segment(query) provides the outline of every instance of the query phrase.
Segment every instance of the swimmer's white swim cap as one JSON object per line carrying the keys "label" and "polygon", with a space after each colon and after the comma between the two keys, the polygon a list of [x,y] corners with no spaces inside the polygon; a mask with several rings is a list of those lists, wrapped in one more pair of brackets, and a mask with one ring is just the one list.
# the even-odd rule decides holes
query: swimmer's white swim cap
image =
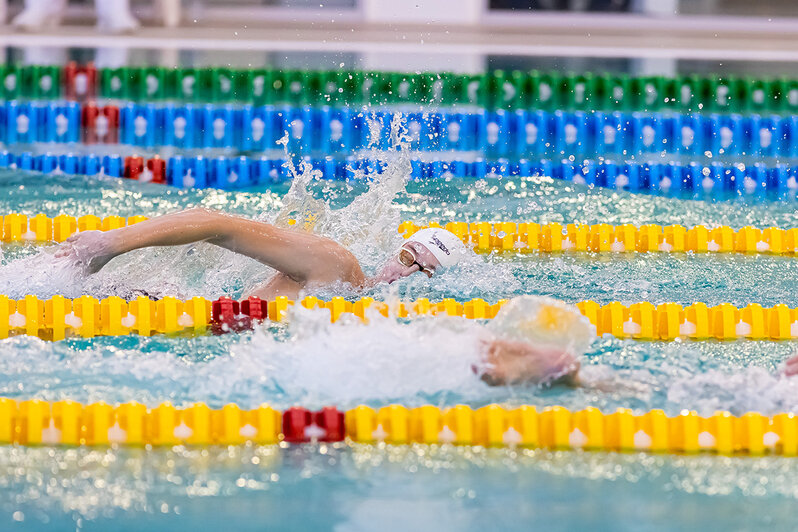
{"label": "swimmer's white swim cap", "polygon": [[408,238],[405,242],[416,242],[421,244],[430,251],[444,268],[452,266],[463,260],[468,255],[468,250],[462,241],[453,233],[445,229],[439,228],[426,228],[415,233]]}
{"label": "swimmer's white swim cap", "polygon": [[516,297],[505,303],[487,327],[497,336],[513,340],[529,342],[539,346],[560,348],[576,355],[585,354],[596,337],[596,329],[584,315],[574,306],[553,298],[538,296],[525,295]]}

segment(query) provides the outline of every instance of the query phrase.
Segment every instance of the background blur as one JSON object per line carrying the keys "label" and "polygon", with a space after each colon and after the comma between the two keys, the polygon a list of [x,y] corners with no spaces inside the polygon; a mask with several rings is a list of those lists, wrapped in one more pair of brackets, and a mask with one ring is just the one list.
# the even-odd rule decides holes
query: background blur
{"label": "background blur", "polygon": [[[143,65],[264,66],[330,69],[355,68],[370,70],[480,72],[496,69],[537,69],[551,71],[585,71],[669,76],[697,72],[782,76],[794,74],[798,52],[798,0],[512,0],[286,0],[131,0],[131,9],[143,27],[121,36],[94,30],[94,1],[74,0],[68,3],[62,27],[31,32],[0,25],[0,62],[59,64],[67,60],[94,61],[99,66]],[[0,0],[0,20],[9,21],[23,9],[23,0]]]}

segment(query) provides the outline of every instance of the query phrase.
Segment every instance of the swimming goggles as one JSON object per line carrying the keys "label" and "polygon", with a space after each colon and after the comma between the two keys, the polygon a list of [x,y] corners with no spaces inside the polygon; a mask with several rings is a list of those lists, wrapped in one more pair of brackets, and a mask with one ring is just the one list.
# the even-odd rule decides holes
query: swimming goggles
{"label": "swimming goggles", "polygon": [[418,262],[415,252],[412,248],[401,247],[397,256],[397,259],[399,263],[406,267],[412,267],[414,264],[419,266],[419,271],[425,273],[428,277],[432,277],[434,270],[427,268]]}

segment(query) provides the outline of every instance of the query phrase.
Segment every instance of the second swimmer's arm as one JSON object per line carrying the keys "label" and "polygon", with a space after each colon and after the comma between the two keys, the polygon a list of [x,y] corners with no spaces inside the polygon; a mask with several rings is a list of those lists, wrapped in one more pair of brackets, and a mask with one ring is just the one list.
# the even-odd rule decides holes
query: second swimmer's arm
{"label": "second swimmer's arm", "polygon": [[563,384],[574,385],[579,384],[578,375],[580,364],[576,357],[566,350],[540,347],[528,342],[494,339],[482,343],[483,363],[481,368],[475,368],[484,382],[493,385],[525,384],[546,385]]}

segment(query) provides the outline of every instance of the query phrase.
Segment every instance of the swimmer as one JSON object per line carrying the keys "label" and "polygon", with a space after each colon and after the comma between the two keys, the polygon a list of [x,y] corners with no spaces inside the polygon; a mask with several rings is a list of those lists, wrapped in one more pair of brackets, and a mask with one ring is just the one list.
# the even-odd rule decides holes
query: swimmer
{"label": "swimmer", "polygon": [[798,375],[798,350],[795,350],[790,358],[785,362],[785,366],[783,372],[785,376],[789,377],[793,377]]}
{"label": "swimmer", "polygon": [[444,229],[432,228],[419,231],[406,240],[374,277],[367,277],[353,254],[333,240],[301,230],[277,227],[271,224],[200,208],[196,208],[157,217],[129,226],[109,231],[85,231],[70,237],[56,252],[56,257],[68,257],[83,265],[89,273],[96,273],[115,257],[136,249],[157,246],[175,246],[201,242],[207,242],[254,259],[276,270],[275,275],[252,291],[249,295],[267,299],[283,296],[294,299],[305,289],[322,287],[337,283],[346,283],[359,290],[367,289],[379,283],[391,283],[420,271],[430,277],[444,268],[453,266],[465,258],[471,253],[457,236]]}
{"label": "swimmer", "polygon": [[516,297],[504,304],[497,314],[486,326],[488,335],[481,343],[482,363],[472,369],[489,385],[517,385],[528,384],[549,386],[555,384],[578,385],[579,357],[586,353],[596,336],[595,326],[575,307],[553,298],[526,295]]}

